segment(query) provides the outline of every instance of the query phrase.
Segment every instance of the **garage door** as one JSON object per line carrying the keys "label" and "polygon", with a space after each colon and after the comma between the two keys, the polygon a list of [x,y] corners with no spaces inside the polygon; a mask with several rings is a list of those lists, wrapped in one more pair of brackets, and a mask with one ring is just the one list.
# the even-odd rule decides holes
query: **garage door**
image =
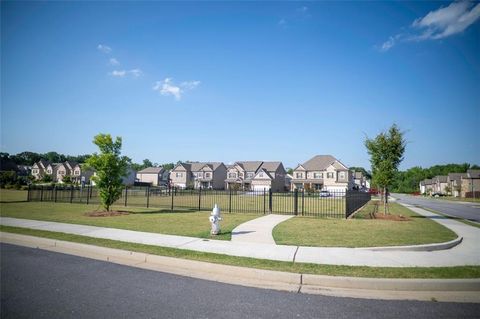
{"label": "garage door", "polygon": [[263,191],[265,189],[267,192],[270,188],[270,186],[268,185],[253,185],[253,190],[256,191]]}

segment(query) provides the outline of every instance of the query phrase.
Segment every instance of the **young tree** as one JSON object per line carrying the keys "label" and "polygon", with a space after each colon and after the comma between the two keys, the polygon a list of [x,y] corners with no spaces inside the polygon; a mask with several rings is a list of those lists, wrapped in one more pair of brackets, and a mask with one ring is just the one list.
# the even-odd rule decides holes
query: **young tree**
{"label": "young tree", "polygon": [[374,184],[383,189],[384,214],[386,214],[388,207],[388,188],[393,182],[399,165],[403,159],[406,143],[403,137],[404,133],[401,131],[395,123],[387,132],[382,132],[373,139],[366,138],[365,143],[370,158],[372,169]]}
{"label": "young tree", "polygon": [[100,196],[101,202],[105,209],[109,212],[111,206],[121,195],[123,187],[122,182],[122,177],[126,176],[128,167],[130,163],[130,159],[125,156],[121,156],[121,151],[122,141],[121,137],[116,137],[114,142],[110,134],[99,134],[94,137],[93,143],[99,146],[100,154],[95,153],[90,157],[88,158],[86,163],[88,167],[93,167],[96,171],[96,176],[92,177],[98,187]]}

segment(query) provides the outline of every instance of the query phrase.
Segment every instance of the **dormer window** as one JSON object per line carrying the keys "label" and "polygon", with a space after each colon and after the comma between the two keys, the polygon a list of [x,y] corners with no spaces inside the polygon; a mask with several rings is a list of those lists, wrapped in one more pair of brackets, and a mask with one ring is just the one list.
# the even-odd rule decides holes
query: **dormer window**
{"label": "dormer window", "polygon": [[298,179],[303,177],[303,174],[301,173],[296,173],[295,177],[296,175],[296,179],[297,177]]}
{"label": "dormer window", "polygon": [[228,177],[231,178],[236,178],[236,173],[229,173]]}
{"label": "dormer window", "polygon": [[210,178],[211,177],[211,173],[210,172],[206,172],[205,174],[205,178]]}

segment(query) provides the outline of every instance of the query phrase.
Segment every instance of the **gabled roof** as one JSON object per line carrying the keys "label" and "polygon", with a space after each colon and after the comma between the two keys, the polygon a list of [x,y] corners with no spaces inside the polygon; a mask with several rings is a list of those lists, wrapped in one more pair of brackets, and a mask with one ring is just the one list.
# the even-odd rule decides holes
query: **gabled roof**
{"label": "gabled roof", "polygon": [[235,163],[242,167],[245,171],[254,172],[255,172],[259,169],[263,162],[261,161],[239,161]]}
{"label": "gabled roof", "polygon": [[275,172],[282,164],[282,162],[273,161],[271,162],[263,162],[260,168],[260,169],[264,169],[269,172]]}
{"label": "gabled roof", "polygon": [[273,179],[271,175],[269,173],[265,168],[260,168],[256,174],[255,175],[253,179],[257,178],[257,177],[260,173],[264,173],[269,179]]}
{"label": "gabled roof", "polygon": [[220,166],[224,164],[221,162],[196,162],[194,163],[188,163],[191,165],[190,170],[193,171],[199,171],[205,166],[207,166],[214,171]]}
{"label": "gabled roof", "polygon": [[454,180],[458,181],[463,177],[467,177],[467,173],[449,173],[448,175],[448,179],[450,180]]}
{"label": "gabled roof", "polygon": [[431,185],[432,183],[432,179],[425,179],[424,182],[425,185]]}
{"label": "gabled roof", "polygon": [[137,172],[137,173],[146,174],[159,174],[163,173],[164,170],[163,167],[147,167]]}
{"label": "gabled roof", "polygon": [[348,168],[344,165],[334,157],[331,155],[317,155],[312,158],[301,165],[305,168],[305,169],[310,171],[315,170],[324,170],[331,165],[335,163],[339,164],[346,169]]}
{"label": "gabled roof", "polygon": [[434,182],[445,183],[447,182],[447,178],[449,177],[445,176],[441,175],[443,176],[436,176],[433,178]]}
{"label": "gabled roof", "polygon": [[77,165],[77,163],[73,161],[65,161],[64,164],[67,165],[67,168],[72,169]]}
{"label": "gabled roof", "polygon": [[38,165],[43,166],[43,168],[46,168],[50,163],[49,161],[42,159],[38,161]]}
{"label": "gabled roof", "polygon": [[480,178],[480,170],[470,169],[468,171],[467,169],[467,174],[468,178]]}

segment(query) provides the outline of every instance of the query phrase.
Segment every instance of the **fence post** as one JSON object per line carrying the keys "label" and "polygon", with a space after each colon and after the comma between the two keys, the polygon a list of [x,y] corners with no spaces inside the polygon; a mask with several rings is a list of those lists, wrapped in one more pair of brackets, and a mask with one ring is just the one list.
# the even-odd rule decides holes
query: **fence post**
{"label": "fence post", "polygon": [[199,191],[198,204],[198,211],[202,210],[201,209],[201,189],[203,188],[199,187]]}
{"label": "fence post", "polygon": [[174,192],[175,191],[171,190],[171,208],[172,212],[174,208]]}
{"label": "fence post", "polygon": [[264,212],[262,213],[266,214],[266,191],[264,187],[263,194],[263,210]]}
{"label": "fence post", "polygon": [[91,186],[87,185],[86,186],[87,194],[86,198],[86,202],[87,206],[89,204],[90,192]]}
{"label": "fence post", "polygon": [[57,187],[55,184],[54,189],[54,201],[56,204],[57,200]]}
{"label": "fence post", "polygon": [[73,201],[73,192],[74,194],[73,188],[73,184],[70,189],[71,190],[70,195],[70,203],[74,202]]}
{"label": "fence post", "polygon": [[305,200],[304,194],[305,192],[306,191],[302,190],[302,216],[304,216],[304,212]]}
{"label": "fence post", "polygon": [[298,189],[295,189],[294,192],[294,215],[298,215]]}
{"label": "fence post", "polygon": [[350,191],[346,190],[345,195],[345,218],[347,219],[349,215],[348,216],[349,208],[349,192]]}
{"label": "fence post", "polygon": [[150,190],[150,186],[147,186],[147,208],[149,208],[149,204]]}
{"label": "fence post", "polygon": [[126,208],[127,204],[128,189],[128,188],[127,184],[126,186],[125,184],[125,196],[124,205]]}
{"label": "fence post", "polygon": [[232,196],[232,191],[230,186],[229,188],[229,213],[231,213],[232,209],[231,211]]}
{"label": "fence post", "polygon": [[269,213],[272,213],[272,205],[273,207],[272,202],[273,200],[272,191],[270,187],[269,192]]}
{"label": "fence post", "polygon": [[43,202],[43,191],[44,187],[42,184],[41,189],[41,197],[40,201]]}

